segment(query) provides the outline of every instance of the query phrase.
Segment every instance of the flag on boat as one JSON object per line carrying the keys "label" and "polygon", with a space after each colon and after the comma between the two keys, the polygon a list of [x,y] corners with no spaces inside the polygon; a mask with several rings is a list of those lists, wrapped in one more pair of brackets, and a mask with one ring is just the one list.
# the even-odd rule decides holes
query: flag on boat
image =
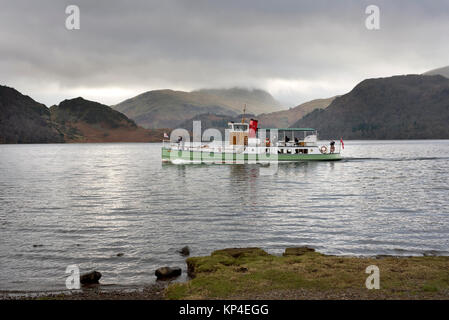
{"label": "flag on boat", "polygon": [[344,143],[341,137],[340,141],[342,148],[343,150],[344,148]]}
{"label": "flag on boat", "polygon": [[168,139],[169,137],[167,133],[165,131],[164,133],[164,138]]}

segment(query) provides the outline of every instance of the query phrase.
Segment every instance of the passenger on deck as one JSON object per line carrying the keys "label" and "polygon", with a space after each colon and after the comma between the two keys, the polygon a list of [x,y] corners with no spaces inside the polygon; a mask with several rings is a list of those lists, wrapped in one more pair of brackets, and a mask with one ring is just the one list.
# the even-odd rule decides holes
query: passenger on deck
{"label": "passenger on deck", "polygon": [[299,140],[296,136],[294,140],[295,141],[295,145],[299,145]]}
{"label": "passenger on deck", "polygon": [[331,141],[330,144],[330,153],[334,153],[335,151],[335,141]]}
{"label": "passenger on deck", "polygon": [[266,147],[270,147],[270,139],[268,138],[266,138],[265,145],[266,143]]}

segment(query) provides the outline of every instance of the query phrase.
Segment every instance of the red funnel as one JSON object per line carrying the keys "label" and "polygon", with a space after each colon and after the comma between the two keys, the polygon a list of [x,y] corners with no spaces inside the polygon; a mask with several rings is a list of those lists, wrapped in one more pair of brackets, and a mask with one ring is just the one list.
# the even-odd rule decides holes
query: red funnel
{"label": "red funnel", "polygon": [[251,119],[249,123],[249,138],[254,138],[256,137],[256,133],[258,128],[258,120]]}

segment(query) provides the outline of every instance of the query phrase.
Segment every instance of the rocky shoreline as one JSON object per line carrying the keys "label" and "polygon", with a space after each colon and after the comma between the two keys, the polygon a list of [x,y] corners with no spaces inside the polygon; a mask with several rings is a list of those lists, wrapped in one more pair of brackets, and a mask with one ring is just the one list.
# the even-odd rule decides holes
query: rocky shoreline
{"label": "rocky shoreline", "polygon": [[159,282],[141,287],[131,287],[110,289],[100,284],[96,285],[84,286],[79,290],[67,291],[41,292],[10,292],[8,291],[0,292],[0,300],[161,300],[165,299],[165,295],[164,291],[171,282]]}
{"label": "rocky shoreline", "polygon": [[[402,257],[392,256],[362,257],[330,256],[319,253],[308,247],[286,248],[282,256],[271,255],[259,248],[231,248],[215,251],[209,256],[186,258],[188,282],[173,282],[181,273],[181,267],[161,267],[154,272],[158,279],[154,284],[141,287],[125,288],[113,288],[101,285],[99,272],[93,271],[81,276],[83,285],[80,290],[56,292],[25,293],[11,292],[0,292],[0,299],[5,300],[150,300],[177,299],[246,299],[255,300],[264,299],[275,300],[279,299],[286,300],[348,300],[359,299],[366,300],[389,299],[449,299],[449,256]],[[367,267],[374,265],[380,269],[380,290],[370,290],[366,288]],[[191,253],[187,246],[177,252],[186,257]]]}

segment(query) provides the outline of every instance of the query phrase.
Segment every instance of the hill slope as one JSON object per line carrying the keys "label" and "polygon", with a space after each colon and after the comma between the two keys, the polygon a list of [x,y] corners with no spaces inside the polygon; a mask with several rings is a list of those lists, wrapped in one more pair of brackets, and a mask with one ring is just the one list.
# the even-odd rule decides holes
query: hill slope
{"label": "hill slope", "polygon": [[105,105],[80,98],[65,100],[58,105],[50,108],[52,121],[58,125],[60,130],[64,135],[65,142],[138,142],[161,141],[164,130],[148,130],[137,126],[133,121],[129,119],[123,114]]}
{"label": "hill slope", "polygon": [[260,114],[257,118],[262,128],[287,128],[307,114],[317,109],[324,109],[329,106],[335,97],[323,99],[317,99],[307,102],[306,102],[288,110],[279,111],[277,112]]}
{"label": "hill slope", "polygon": [[28,96],[23,95],[15,89],[4,86],[0,86],[0,143],[36,143],[59,142],[63,142],[63,138],[50,119],[50,112],[46,106],[35,101]]}
{"label": "hill slope", "polygon": [[347,139],[430,139],[449,138],[449,79],[439,76],[407,75],[365,80],[358,84],[351,92],[335,99],[328,108],[314,111],[295,123],[290,127],[313,127],[319,130],[320,138],[336,138],[343,137]]}
{"label": "hill slope", "polygon": [[441,75],[447,78],[449,78],[449,66],[445,66],[447,67],[444,67],[432,70],[425,73],[423,74],[426,75]]}
{"label": "hill slope", "polygon": [[226,106],[239,114],[242,114],[243,107],[246,103],[246,112],[254,114],[268,113],[277,111],[281,109],[280,103],[276,100],[267,92],[263,90],[257,89],[229,88],[231,89],[203,89],[191,92],[194,93],[199,93],[209,95],[218,101],[222,101]]}
{"label": "hill slope", "polygon": [[259,113],[268,111],[275,111],[280,109],[279,103],[269,94],[261,90],[250,90],[234,88],[235,89],[206,89],[190,92],[167,90],[157,90],[147,92],[113,106],[113,108],[123,113],[140,125],[147,128],[176,128],[180,123],[197,115],[207,113],[234,116],[241,112],[244,105],[246,103],[248,112]]}

